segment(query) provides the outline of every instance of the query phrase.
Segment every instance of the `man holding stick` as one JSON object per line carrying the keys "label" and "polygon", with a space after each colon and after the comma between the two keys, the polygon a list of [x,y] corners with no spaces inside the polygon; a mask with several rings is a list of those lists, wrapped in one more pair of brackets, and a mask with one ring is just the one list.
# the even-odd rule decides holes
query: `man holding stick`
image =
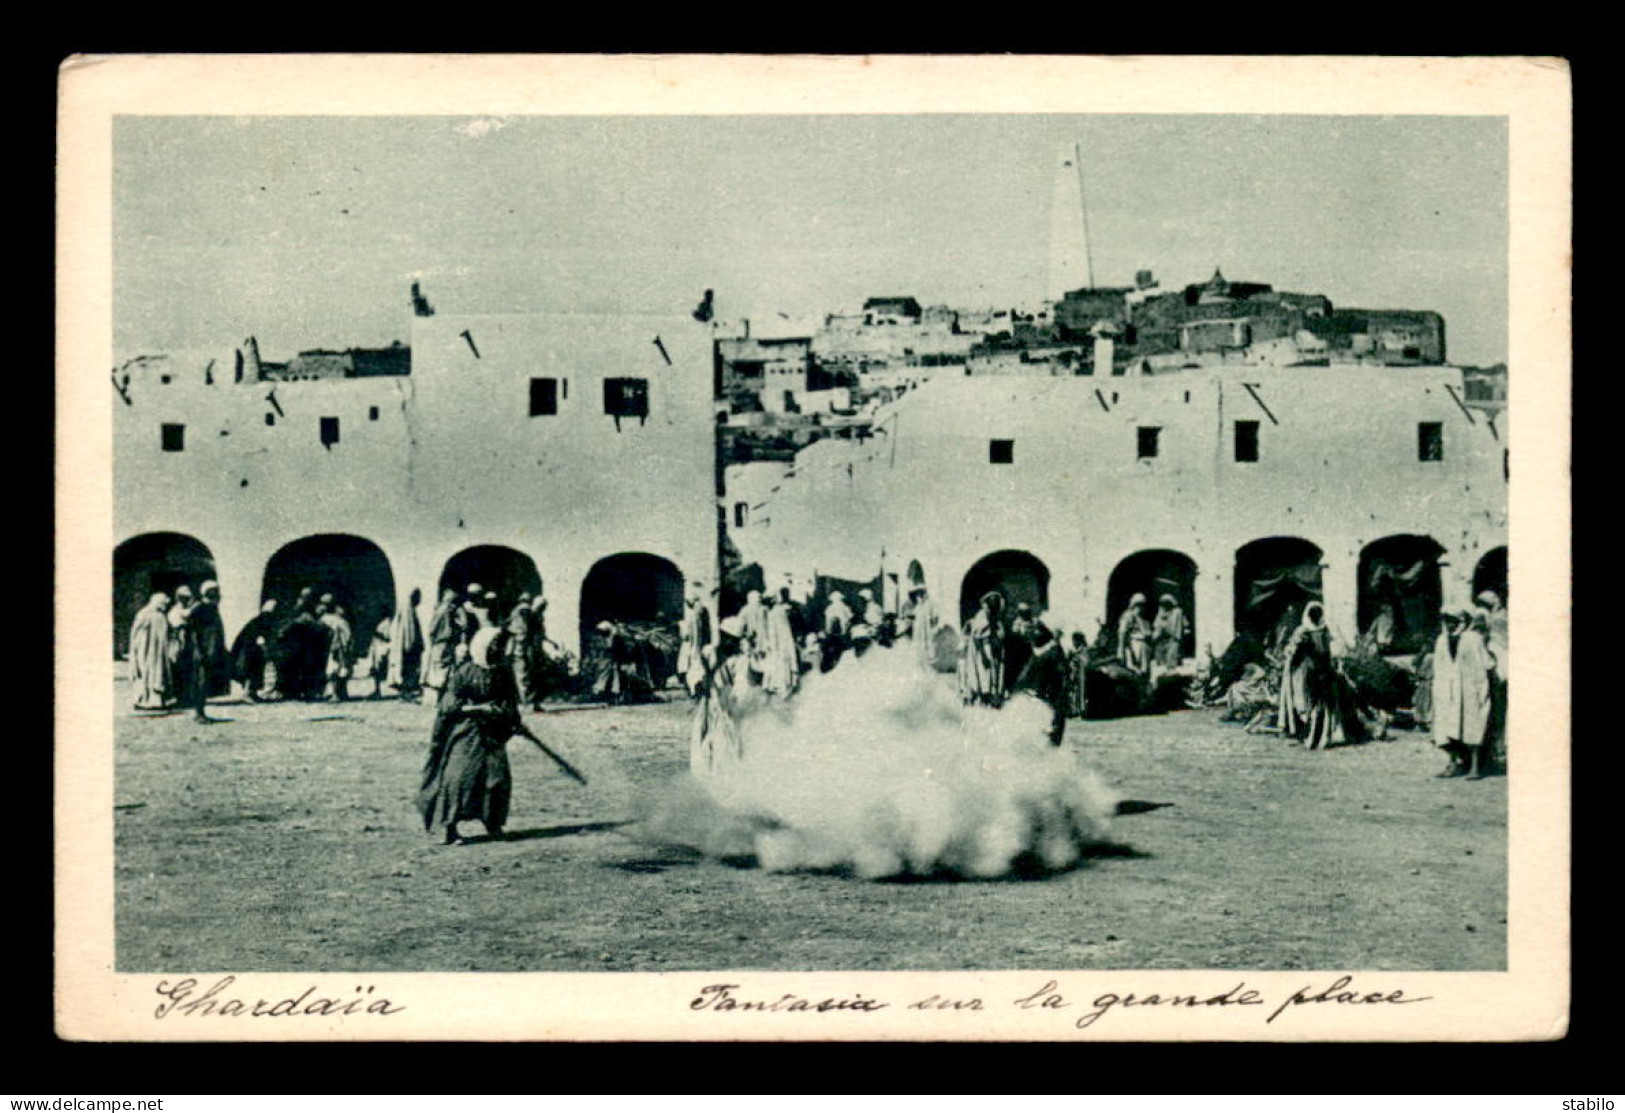
{"label": "man holding stick", "polygon": [[520,733],[534,742],[570,775],[584,784],[582,776],[522,726],[512,671],[506,667],[502,630],[486,625],[473,636],[467,658],[453,669],[441,694],[417,803],[427,831],[443,828],[445,844],[463,844],[457,825],[468,820],[479,819],[493,840],[502,840],[512,796],[512,775],[505,747],[509,739]]}

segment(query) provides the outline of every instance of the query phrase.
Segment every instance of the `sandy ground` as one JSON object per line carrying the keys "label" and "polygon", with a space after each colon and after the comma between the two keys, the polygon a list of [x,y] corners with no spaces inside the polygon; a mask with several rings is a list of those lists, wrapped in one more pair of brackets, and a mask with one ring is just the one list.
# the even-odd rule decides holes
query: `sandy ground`
{"label": "sandy ground", "polygon": [[1205,711],[1069,724],[1066,742],[1125,797],[1175,805],[1114,820],[1112,848],[1067,871],[1036,880],[877,882],[824,873],[775,874],[635,841],[626,832],[640,793],[657,790],[686,767],[687,704],[562,711],[529,716],[530,726],[589,774],[588,789],[566,780],[527,742],[510,743],[516,786],[509,841],[441,848],[425,833],[412,809],[432,712],[393,701],[318,705],[210,705],[222,723],[202,728],[182,716],[136,718],[121,684],[116,725],[117,968],[127,973],[187,970],[622,971],[853,969],[1104,969],[1155,968],[1493,970],[1506,968],[1506,780],[1433,780],[1442,760],[1421,735],[1314,754],[1239,730]]}

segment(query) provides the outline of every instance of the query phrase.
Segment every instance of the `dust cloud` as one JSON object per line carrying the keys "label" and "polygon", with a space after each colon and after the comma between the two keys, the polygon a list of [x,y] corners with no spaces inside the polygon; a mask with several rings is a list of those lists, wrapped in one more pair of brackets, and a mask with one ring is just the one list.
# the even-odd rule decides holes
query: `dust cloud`
{"label": "dust cloud", "polygon": [[1031,863],[1052,871],[1074,865],[1087,845],[1104,841],[1118,797],[1067,750],[1047,744],[1048,708],[1029,697],[1017,697],[1000,710],[962,706],[950,676],[921,672],[907,646],[848,659],[829,674],[810,674],[793,701],[756,707],[740,719],[746,759],[702,781],[685,776],[642,802],[640,821],[630,833],[643,841],[691,847],[718,858],[752,858],[767,871],[845,870],[866,879],[949,874],[973,878],[997,878]]}

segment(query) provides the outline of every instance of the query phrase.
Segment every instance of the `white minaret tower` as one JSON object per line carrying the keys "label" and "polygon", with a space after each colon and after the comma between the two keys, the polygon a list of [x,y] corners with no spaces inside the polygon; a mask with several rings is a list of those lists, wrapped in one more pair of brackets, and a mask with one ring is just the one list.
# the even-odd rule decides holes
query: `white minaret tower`
{"label": "white minaret tower", "polygon": [[1048,291],[1050,301],[1060,301],[1066,291],[1094,286],[1079,146],[1075,142],[1063,146],[1057,161],[1052,207]]}

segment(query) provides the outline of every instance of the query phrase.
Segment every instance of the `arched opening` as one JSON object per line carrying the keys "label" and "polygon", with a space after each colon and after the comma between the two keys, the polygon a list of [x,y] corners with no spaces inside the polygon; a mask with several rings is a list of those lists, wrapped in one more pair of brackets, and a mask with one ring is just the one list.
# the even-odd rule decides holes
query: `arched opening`
{"label": "arched opening", "polygon": [[1182,553],[1170,550],[1146,550],[1129,555],[1117,565],[1109,579],[1107,596],[1108,608],[1106,629],[1115,633],[1117,621],[1134,594],[1144,595],[1149,605],[1145,613],[1148,622],[1155,617],[1161,596],[1171,595],[1186,617],[1186,632],[1180,650],[1182,658],[1195,656],[1196,637],[1195,585],[1198,570],[1194,560]]}
{"label": "arched opening", "polygon": [[395,607],[395,586],[388,558],[378,546],[365,538],[342,534],[320,534],[298,539],[280,548],[267,563],[260,599],[277,599],[280,608],[289,608],[303,588],[309,588],[318,595],[332,593],[337,604],[343,607],[354,634],[356,653],[365,653],[380,621],[393,614]]}
{"label": "arched opening", "polygon": [[1298,622],[1305,603],[1322,598],[1321,568],[1322,550],[1303,538],[1273,537],[1253,541],[1237,550],[1234,574],[1235,606],[1235,628],[1238,634],[1251,633],[1270,645],[1273,636],[1287,631]]}
{"label": "arched opening", "polygon": [[534,595],[542,591],[543,582],[534,561],[527,555],[514,549],[498,545],[481,545],[462,550],[448,560],[439,579],[438,590],[442,592],[449,588],[462,593],[473,583],[497,594],[500,607],[507,611],[521,595]]}
{"label": "arched opening", "polygon": [[[604,620],[628,625],[637,633],[660,632],[674,647],[683,609],[683,578],[679,567],[669,560],[649,553],[622,553],[603,558],[593,565],[582,583],[579,614],[582,657],[584,661],[602,639],[594,628]],[[663,686],[675,665],[675,654],[661,653],[657,662],[659,671],[653,678],[657,687]]]}
{"label": "arched opening", "polygon": [[1047,609],[1050,573],[1043,562],[1028,552],[1016,550],[1003,550],[985,556],[970,568],[963,579],[960,599],[961,623],[967,621],[976,611],[980,598],[992,590],[1003,594],[1009,607],[1028,602],[1040,613]]}
{"label": "arched opening", "polygon": [[1380,653],[1414,654],[1431,645],[1437,633],[1438,617],[1442,599],[1442,582],[1439,559],[1445,550],[1432,538],[1419,535],[1395,535],[1372,542],[1362,549],[1359,562],[1357,612],[1358,629]]}
{"label": "arched opening", "polygon": [[1501,546],[1487,551],[1480,559],[1475,568],[1472,587],[1475,598],[1480,593],[1487,590],[1497,592],[1504,606],[1508,600],[1508,580],[1507,547]]}
{"label": "arched opening", "polygon": [[161,591],[173,595],[176,588],[187,584],[195,590],[205,581],[217,578],[215,561],[209,548],[194,537],[180,533],[158,532],[131,537],[115,548],[113,558],[113,622],[115,659],[124,659],[128,654],[130,629],[136,615],[153,593]]}

